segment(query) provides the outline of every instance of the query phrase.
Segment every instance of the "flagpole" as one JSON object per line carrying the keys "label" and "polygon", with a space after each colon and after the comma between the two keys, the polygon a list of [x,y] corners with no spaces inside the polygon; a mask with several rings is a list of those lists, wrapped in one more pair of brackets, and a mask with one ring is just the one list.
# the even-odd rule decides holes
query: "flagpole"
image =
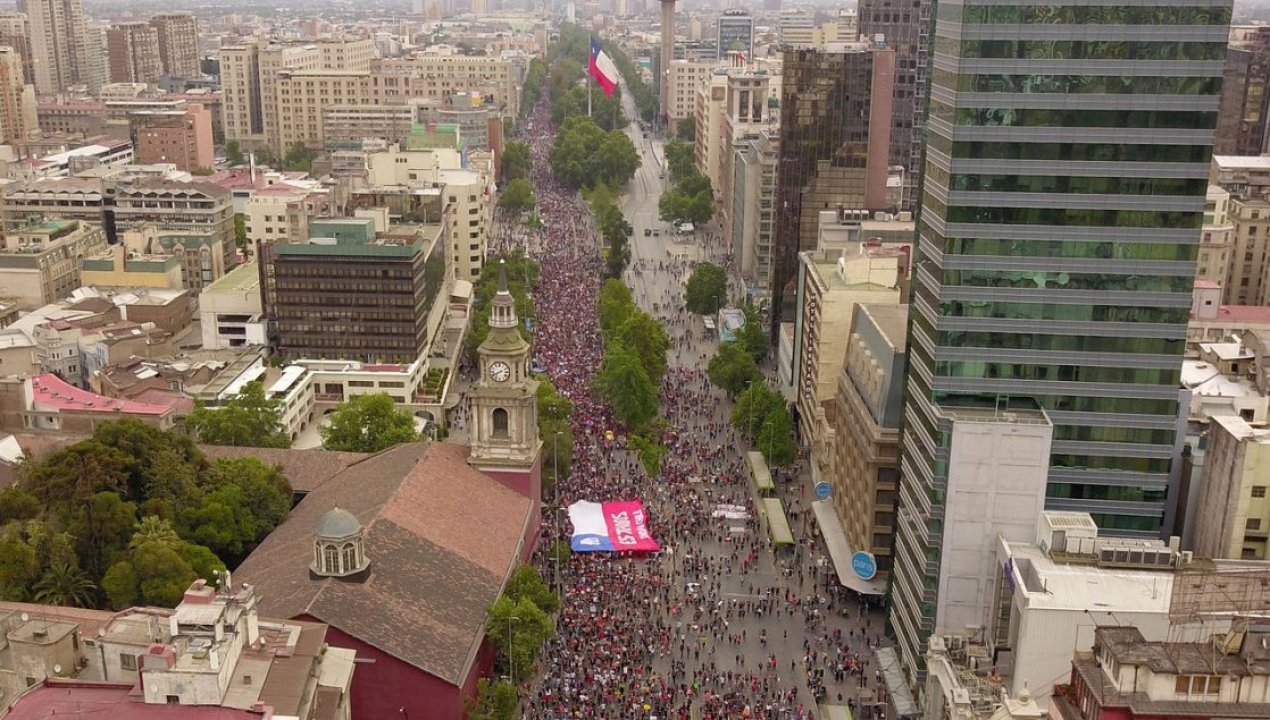
{"label": "flagpole", "polygon": [[586,84],[588,104],[588,118],[592,117],[592,86],[590,73],[587,73],[586,80]]}

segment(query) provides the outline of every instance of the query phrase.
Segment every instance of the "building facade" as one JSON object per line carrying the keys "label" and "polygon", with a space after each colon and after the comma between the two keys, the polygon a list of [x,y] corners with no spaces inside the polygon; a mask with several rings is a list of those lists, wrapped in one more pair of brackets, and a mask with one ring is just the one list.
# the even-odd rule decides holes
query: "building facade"
{"label": "building facade", "polygon": [[188,172],[203,169],[212,169],[215,159],[211,117],[211,112],[199,104],[192,104],[182,111],[154,111],[134,113],[131,117],[136,161],[141,164],[172,163],[177,169]]}
{"label": "building facade", "polygon": [[723,11],[717,22],[717,47],[720,59],[726,59],[728,52],[741,52],[745,61],[753,58],[753,46],[754,24],[753,18],[748,11],[741,9],[729,9]]}
{"label": "building facade", "polygon": [[876,42],[837,45],[827,50],[791,49],[785,51],[780,112],[782,139],[779,149],[777,254],[772,291],[774,328],[782,315],[783,305],[794,300],[792,282],[797,277],[797,252],[815,249],[820,211],[839,209],[887,210],[886,194],[895,51]]}
{"label": "building facade", "polygon": [[1244,418],[1237,416],[1214,416],[1209,423],[1207,447],[1201,478],[1199,502],[1195,512],[1194,551],[1202,557],[1264,560],[1268,558],[1267,545],[1270,538],[1270,501],[1267,497],[1267,488],[1270,484],[1270,432],[1262,427],[1254,427]]}
{"label": "building facade", "polygon": [[106,33],[110,83],[154,83],[163,74],[158,35],[158,31],[148,23],[140,22],[114,24]]}
{"label": "building facade", "polygon": [[[947,575],[942,565],[955,524],[945,517],[950,507],[953,419],[967,411],[1008,413],[1040,406],[1054,423],[1044,500],[1049,508],[1089,512],[1107,533],[1155,535],[1168,526],[1180,471],[1179,382],[1218,102],[1217,86],[1230,16],[1229,2],[1118,9],[1115,33],[1104,22],[1105,7],[1077,2],[1056,8],[971,4],[943,7],[937,20],[910,338],[891,616],[905,668],[921,676],[925,641],[935,626]],[[1093,62],[1105,75],[1075,83]],[[1006,60],[1015,76],[993,75]]]}
{"label": "building facade", "polygon": [[907,305],[897,304],[861,304],[854,306],[844,364],[836,376],[835,394],[824,406],[822,431],[815,432],[811,463],[815,480],[831,483],[831,501],[852,549],[871,553],[875,560],[878,580],[884,581],[890,576],[892,539],[898,480],[898,440],[906,341]]}
{"label": "building facade", "polygon": [[202,75],[200,66],[197,19],[191,14],[160,14],[150,18],[149,24],[157,31],[158,47],[163,74],[187,78],[196,78]]}
{"label": "building facade", "polygon": [[25,82],[23,74],[23,58],[16,49],[0,45],[0,142],[11,145],[22,145],[38,127],[37,106],[34,86]]}
{"label": "building facade", "polygon": [[904,168],[900,210],[913,210],[917,204],[923,151],[923,130],[927,107],[927,90],[929,86],[931,16],[932,1],[925,0],[894,6],[887,0],[860,0],[858,7],[859,38],[869,41],[879,36],[895,53],[895,73],[893,89],[893,120],[890,136],[890,164]]}
{"label": "building facade", "polygon": [[106,249],[106,237],[101,227],[73,221],[53,221],[9,231],[0,242],[0,284],[22,310],[32,310],[65,298],[81,285],[81,258],[96,255]]}
{"label": "building facade", "polygon": [[[412,228],[400,235],[376,235],[372,219],[341,219],[312,224],[315,241],[292,243],[279,242],[262,244],[260,250],[265,307],[275,350],[287,361],[304,358],[354,360],[371,363],[412,363],[427,352],[435,334],[434,302],[446,284],[445,249],[438,227]],[[367,302],[368,293],[374,294],[375,303]]]}
{"label": "building facade", "polygon": [[58,93],[77,83],[88,85],[89,91],[95,91],[106,79],[100,60],[102,53],[97,36],[88,27],[81,0],[17,0],[17,10],[26,14],[29,22],[30,44],[36,89],[40,93]]}

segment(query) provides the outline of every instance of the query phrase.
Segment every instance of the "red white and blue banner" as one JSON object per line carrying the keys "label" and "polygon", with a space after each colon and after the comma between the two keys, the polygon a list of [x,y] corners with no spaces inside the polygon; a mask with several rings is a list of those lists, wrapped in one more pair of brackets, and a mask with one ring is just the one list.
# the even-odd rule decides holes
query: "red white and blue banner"
{"label": "red white and blue banner", "polygon": [[590,55],[588,67],[589,74],[594,78],[606,95],[611,97],[617,86],[619,74],[613,62],[603,51],[597,40],[592,36],[590,44]]}
{"label": "red white and blue banner", "polygon": [[659,545],[652,537],[648,527],[647,515],[640,500],[597,503],[588,501],[578,501],[568,506],[568,514],[573,527],[571,547],[574,552],[614,552],[631,551],[650,552],[659,550]]}

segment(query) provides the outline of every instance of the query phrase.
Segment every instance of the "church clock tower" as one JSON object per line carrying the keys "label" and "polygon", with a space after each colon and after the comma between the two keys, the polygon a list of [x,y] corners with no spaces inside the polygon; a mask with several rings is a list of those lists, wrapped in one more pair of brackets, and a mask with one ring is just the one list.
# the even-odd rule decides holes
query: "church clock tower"
{"label": "church clock tower", "polygon": [[473,419],[470,464],[534,501],[536,510],[541,499],[540,442],[537,423],[536,399],[537,381],[530,377],[530,346],[520,335],[514,300],[507,288],[505,269],[500,266],[498,291],[492,300],[488,336],[478,348],[479,378],[470,393]]}

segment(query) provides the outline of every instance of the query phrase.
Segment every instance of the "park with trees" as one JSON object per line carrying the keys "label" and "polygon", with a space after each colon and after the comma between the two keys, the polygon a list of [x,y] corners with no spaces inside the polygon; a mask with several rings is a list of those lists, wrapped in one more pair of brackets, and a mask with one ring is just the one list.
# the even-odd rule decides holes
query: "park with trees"
{"label": "park with trees", "polygon": [[0,491],[0,599],[117,609],[135,604],[174,605],[194,578],[216,578],[216,573],[241,562],[285,517],[291,506],[292,488],[280,468],[268,466],[253,458],[207,458],[186,433],[158,429],[131,418],[100,425],[91,437],[43,458],[22,464],[18,484]]}

